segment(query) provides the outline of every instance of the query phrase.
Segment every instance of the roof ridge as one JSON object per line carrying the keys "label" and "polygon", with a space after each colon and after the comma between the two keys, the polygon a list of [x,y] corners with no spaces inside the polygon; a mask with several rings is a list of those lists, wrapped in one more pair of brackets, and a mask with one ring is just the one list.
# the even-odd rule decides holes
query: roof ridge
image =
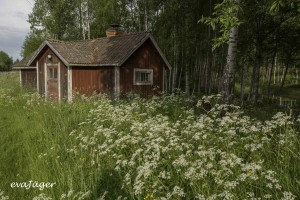
{"label": "roof ridge", "polygon": [[64,42],[64,41],[56,39],[48,38],[46,39],[45,40],[45,41],[52,42]]}
{"label": "roof ridge", "polygon": [[[81,39],[75,40],[65,40],[51,39],[47,39],[45,40],[51,42],[66,43],[71,43],[75,42],[73,43],[80,42],[86,42],[96,40],[108,39],[109,37],[104,36],[104,37],[95,38],[91,39],[79,40]],[[123,34],[111,37],[114,38],[128,36],[144,34],[151,34],[151,32],[149,31],[143,31],[139,32],[135,32]]]}
{"label": "roof ridge", "polygon": [[129,36],[136,35],[144,34],[148,34],[151,32],[147,31],[143,31],[141,32],[135,32],[118,35],[112,37],[114,38],[115,37]]}

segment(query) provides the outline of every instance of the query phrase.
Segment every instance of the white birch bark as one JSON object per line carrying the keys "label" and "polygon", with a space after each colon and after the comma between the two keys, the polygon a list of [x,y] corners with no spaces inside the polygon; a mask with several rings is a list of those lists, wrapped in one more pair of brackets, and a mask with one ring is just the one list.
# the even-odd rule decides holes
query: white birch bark
{"label": "white birch bark", "polygon": [[234,92],[234,79],[236,64],[237,45],[238,33],[238,28],[236,27],[232,27],[230,31],[230,35],[229,42],[227,57],[227,61],[226,65],[224,69],[223,84],[222,94],[223,98],[223,102],[229,104],[231,103],[233,98]]}
{"label": "white birch bark", "polygon": [[189,85],[190,81],[189,70],[187,65],[186,64],[185,77],[185,92],[188,96],[190,93],[190,83]]}

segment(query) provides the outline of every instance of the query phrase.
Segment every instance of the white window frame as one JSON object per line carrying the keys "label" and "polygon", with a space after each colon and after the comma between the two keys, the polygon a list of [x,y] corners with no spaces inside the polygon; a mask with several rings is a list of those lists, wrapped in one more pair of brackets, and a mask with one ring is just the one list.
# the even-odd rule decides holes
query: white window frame
{"label": "white window frame", "polygon": [[[133,79],[133,84],[136,85],[153,85],[153,69],[148,69],[134,68]],[[150,81],[148,82],[137,82],[136,79],[136,72],[144,72],[149,73],[150,71]]]}
{"label": "white window frame", "polygon": [[[58,80],[58,68],[49,68],[48,66],[48,80]],[[56,73],[56,78],[55,76]]]}

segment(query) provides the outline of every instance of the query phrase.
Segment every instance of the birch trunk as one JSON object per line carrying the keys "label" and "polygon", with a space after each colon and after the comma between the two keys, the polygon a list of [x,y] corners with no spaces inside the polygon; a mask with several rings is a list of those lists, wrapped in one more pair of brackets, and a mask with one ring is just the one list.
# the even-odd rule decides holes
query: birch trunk
{"label": "birch trunk", "polygon": [[256,102],[258,98],[259,89],[260,73],[262,61],[262,41],[259,34],[258,35],[256,47],[255,62],[253,67],[252,80],[251,86],[250,99],[252,102]]}
{"label": "birch trunk", "polygon": [[143,31],[148,31],[148,16],[147,7],[147,3],[148,2],[144,1],[144,22],[145,30]]}
{"label": "birch trunk", "polygon": [[190,79],[188,66],[186,63],[185,78],[185,92],[188,96],[190,93],[190,84],[189,86]]}
{"label": "birch trunk", "polygon": [[240,96],[241,100],[241,103],[243,106],[245,94],[245,79],[246,79],[249,68],[248,66],[245,70],[245,67],[242,67],[242,71],[241,84]]}
{"label": "birch trunk", "polygon": [[287,73],[290,65],[288,62],[286,65],[286,67],[284,71],[281,84],[280,89],[280,93],[282,91],[286,78]]}
{"label": "birch trunk", "polygon": [[276,60],[275,58],[274,67],[274,86],[276,83],[276,68],[277,70],[276,64]]}
{"label": "birch trunk", "polygon": [[[270,97],[270,89],[271,81],[272,77],[275,64],[276,54],[276,50],[273,55],[271,68],[270,70],[268,83],[267,94],[268,100]],[[275,81],[275,76],[274,79]],[[275,75],[275,72],[274,73]]]}
{"label": "birch trunk", "polygon": [[297,86],[298,82],[298,69],[296,69],[296,79],[295,83]]}
{"label": "birch trunk", "polygon": [[223,102],[227,104],[228,104],[232,103],[234,92],[234,87],[235,83],[234,79],[236,63],[237,48],[238,32],[238,28],[236,27],[232,27],[230,31],[230,35],[229,42],[227,57],[227,61],[226,65],[224,69],[223,84],[222,90]]}
{"label": "birch trunk", "polygon": [[258,98],[259,83],[260,73],[260,63],[259,58],[257,58],[256,62],[253,68],[252,81],[252,85],[251,89],[250,98],[252,102],[256,102]]}
{"label": "birch trunk", "polygon": [[253,68],[250,96],[250,100],[254,103],[257,102],[258,98],[259,91],[260,73],[263,57],[262,53],[263,53],[262,49],[263,45],[263,37],[264,29],[265,15],[262,13],[261,13],[256,21],[256,30],[255,49],[255,62]]}
{"label": "birch trunk", "polygon": [[175,87],[176,89],[176,85],[177,81],[176,82],[177,78],[177,65],[175,65],[172,72],[172,80],[171,89],[173,94]]}
{"label": "birch trunk", "polygon": [[172,79],[171,88],[171,92],[173,93],[175,88],[176,88],[177,73],[178,67],[177,65],[178,61],[177,63],[178,59],[178,54],[176,48],[174,50],[174,59],[175,63],[174,61],[174,66],[172,70]]}

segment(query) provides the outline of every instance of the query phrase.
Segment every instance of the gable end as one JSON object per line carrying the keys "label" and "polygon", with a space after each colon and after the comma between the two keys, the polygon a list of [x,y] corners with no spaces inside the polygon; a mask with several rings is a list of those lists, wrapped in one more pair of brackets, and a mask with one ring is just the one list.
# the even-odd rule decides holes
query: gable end
{"label": "gable end", "polygon": [[29,62],[29,65],[33,65],[36,60],[46,46],[48,46],[52,51],[64,64],[64,65],[69,66],[69,64],[57,51],[48,41],[44,41],[46,42],[43,42],[39,48],[36,53],[33,57]]}
{"label": "gable end", "polygon": [[140,48],[138,47],[141,47],[149,38],[150,40],[156,49],[160,56],[162,58],[169,70],[171,70],[171,68],[172,68],[170,64],[162,52],[155,40],[149,32],[146,37],[137,45],[136,45],[134,49],[132,49],[132,51],[125,57],[123,59],[119,64],[118,62],[118,66],[122,66],[134,53]]}

